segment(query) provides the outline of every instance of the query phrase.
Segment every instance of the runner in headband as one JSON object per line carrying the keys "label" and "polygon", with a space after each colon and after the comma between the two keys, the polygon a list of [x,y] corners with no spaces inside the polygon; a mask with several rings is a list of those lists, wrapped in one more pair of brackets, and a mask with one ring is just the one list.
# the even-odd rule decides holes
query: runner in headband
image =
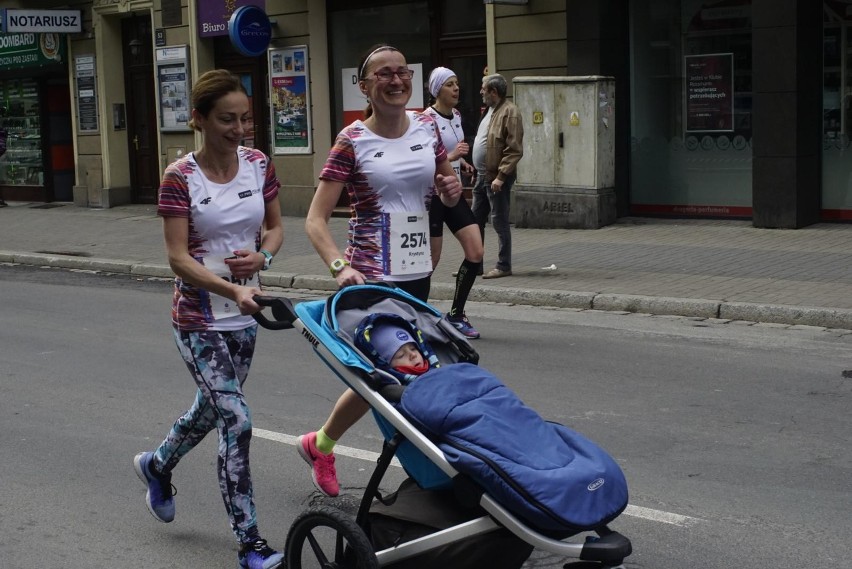
{"label": "runner in headband", "polygon": [[[429,206],[434,193],[443,205],[454,206],[460,201],[462,187],[448,159],[446,150],[432,118],[420,112],[406,110],[414,90],[404,54],[394,47],[385,46],[364,49],[367,53],[359,67],[359,75],[372,68],[393,71],[386,80],[360,80],[359,90],[367,99],[373,112],[345,127],[337,136],[322,171],[305,223],[308,237],[340,287],[375,281],[390,282],[424,302],[429,298],[432,271]],[[345,432],[369,410],[369,405],[355,392],[348,390],[339,399],[320,430],[299,436],[297,447],[299,454],[311,467],[312,479],[319,491],[328,496],[337,496],[340,490],[335,467],[333,449]],[[344,192],[348,195],[350,207],[349,230],[341,250],[329,226],[329,219]]]}

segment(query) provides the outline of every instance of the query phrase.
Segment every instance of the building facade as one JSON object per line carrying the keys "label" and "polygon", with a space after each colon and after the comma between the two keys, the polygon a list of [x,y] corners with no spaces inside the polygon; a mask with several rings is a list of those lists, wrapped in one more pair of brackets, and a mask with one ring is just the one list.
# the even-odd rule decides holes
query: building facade
{"label": "building facade", "polygon": [[[472,136],[481,110],[478,92],[484,67],[512,79],[521,76],[609,76],[614,78],[615,188],[617,214],[752,219],[755,226],[797,228],[817,221],[852,220],[852,164],[848,140],[852,125],[852,0],[531,0],[519,5],[500,4],[500,0],[386,0],[73,0],[62,3],[62,10],[80,10],[82,30],[55,36],[61,46],[48,65],[12,68],[0,66],[0,95],[7,110],[3,122],[11,134],[7,153],[0,160],[0,197],[38,201],[69,201],[93,207],[154,202],[160,173],[167,163],[199,145],[198,135],[186,126],[193,78],[212,68],[227,67],[242,77],[252,100],[254,125],[245,142],[270,153],[283,181],[282,208],[287,215],[305,215],[323,163],[337,131],[359,114],[364,105],[352,74],[363,51],[377,42],[393,44],[405,53],[420,85],[437,64],[453,68],[460,76],[465,132]],[[273,23],[270,52],[258,57],[243,57],[229,42],[227,23],[232,11],[246,4],[261,6]],[[428,94],[415,89],[414,109],[428,105]],[[56,2],[26,2],[26,8],[50,9]],[[21,41],[0,33],[0,59],[4,45]],[[522,109],[528,129],[533,128],[533,109]]]}

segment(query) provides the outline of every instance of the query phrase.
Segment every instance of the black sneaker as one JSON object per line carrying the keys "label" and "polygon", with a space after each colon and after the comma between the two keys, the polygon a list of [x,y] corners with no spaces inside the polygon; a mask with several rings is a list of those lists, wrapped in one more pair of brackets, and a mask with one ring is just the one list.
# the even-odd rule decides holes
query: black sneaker
{"label": "black sneaker", "polygon": [[238,554],[239,566],[243,569],[276,569],[282,567],[284,558],[282,554],[274,550],[268,546],[266,540],[258,538],[249,543],[243,544]]}

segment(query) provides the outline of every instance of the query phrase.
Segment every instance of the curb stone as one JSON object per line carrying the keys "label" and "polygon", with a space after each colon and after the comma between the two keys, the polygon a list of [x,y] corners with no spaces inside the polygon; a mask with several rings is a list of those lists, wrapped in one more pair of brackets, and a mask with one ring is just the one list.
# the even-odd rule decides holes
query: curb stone
{"label": "curb stone", "polygon": [[[478,285],[471,292],[470,301],[526,305],[545,307],[705,318],[718,322],[753,324],[757,322],[847,330],[852,330],[852,309],[836,309],[821,307],[808,307],[774,304],[764,304],[618,294],[538,289],[540,290]],[[132,263],[120,260],[35,253],[22,253],[0,250],[0,262],[36,266],[96,271],[161,278],[173,278],[173,273],[168,265],[145,263]],[[264,276],[264,284],[272,287],[331,292],[337,290],[337,285],[332,277],[317,275],[301,275],[270,272]],[[451,300],[455,286],[444,283],[433,283],[431,296],[437,300]]]}
{"label": "curb stone", "polygon": [[646,312],[654,314],[663,314],[679,316],[695,316],[705,318],[718,318],[720,302],[716,301],[700,299],[690,299],[614,294],[599,294],[594,297],[593,308],[610,311],[617,310],[631,312]]}
{"label": "curb stone", "polygon": [[794,325],[806,325],[830,328],[849,328],[852,321],[852,310],[836,309],[816,307],[802,307],[783,305],[736,303],[721,303],[719,317],[735,320],[744,320]]}

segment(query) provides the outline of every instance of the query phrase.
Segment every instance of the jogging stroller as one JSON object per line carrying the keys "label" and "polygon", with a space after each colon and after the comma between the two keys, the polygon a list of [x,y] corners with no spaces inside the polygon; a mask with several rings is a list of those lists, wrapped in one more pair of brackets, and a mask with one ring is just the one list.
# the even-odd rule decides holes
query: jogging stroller
{"label": "jogging stroller", "polygon": [[[447,322],[440,311],[397,288],[380,283],[346,287],[324,301],[307,301],[294,305],[286,298],[255,297],[259,305],[271,308],[272,320],[262,311],[254,316],[261,325],[270,329],[296,328],[313,347],[314,351],[339,378],[368,402],[385,439],[379,460],[367,486],[354,519],[332,506],[311,507],[297,517],[289,529],[286,545],[286,567],[358,568],[405,567],[418,558],[451,545],[469,544],[493,532],[506,532],[533,548],[580,561],[565,567],[618,568],[632,551],[630,540],[606,526],[627,507],[627,484],[617,463],[591,441],[561,425],[546,422],[517,398],[505,385],[478,365],[479,356],[466,339]],[[379,549],[371,535],[371,506],[385,501],[378,488],[395,456],[418,488],[450,495],[477,515],[462,517],[460,523],[402,543],[382,543]],[[355,344],[355,332],[364,317],[376,313],[399,315],[421,334],[439,364],[409,383],[375,366]],[[483,566],[449,561],[443,564],[454,567]]]}

